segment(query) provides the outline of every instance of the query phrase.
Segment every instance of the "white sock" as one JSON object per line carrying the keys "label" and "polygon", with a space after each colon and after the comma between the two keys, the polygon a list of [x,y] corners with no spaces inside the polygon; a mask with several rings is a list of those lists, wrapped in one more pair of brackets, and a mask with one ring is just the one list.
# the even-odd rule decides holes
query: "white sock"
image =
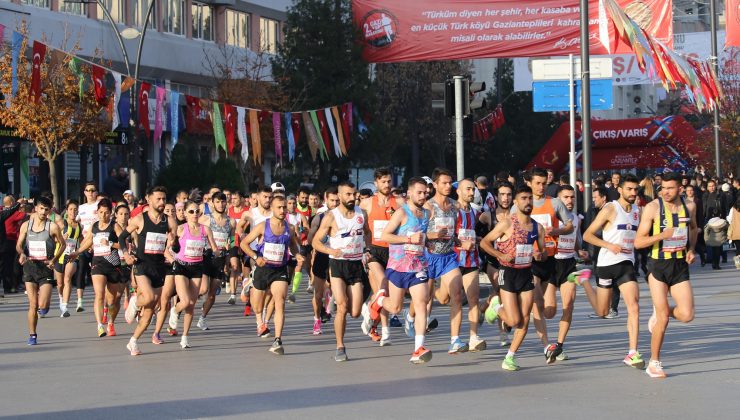
{"label": "white sock", "polygon": [[60,305],[60,308],[62,312],[66,311],[67,309],[67,304],[66,302],[62,302]]}
{"label": "white sock", "polygon": [[389,327],[383,326],[382,325],[381,332],[381,337],[384,338],[388,338],[390,335],[390,331]]}
{"label": "white sock", "polygon": [[637,351],[636,349],[629,349],[628,354],[628,355],[632,355],[638,352]]}
{"label": "white sock", "polygon": [[506,357],[513,357],[515,354],[515,352],[509,351],[508,351],[506,355]]}
{"label": "white sock", "polygon": [[503,304],[495,304],[493,308],[496,313],[499,314],[501,309],[502,307],[503,309]]}
{"label": "white sock", "polygon": [[459,336],[451,336],[450,342],[451,342],[452,345],[455,341],[459,340]]}
{"label": "white sock", "polygon": [[130,338],[130,343],[135,344],[137,343],[137,339],[133,337]]}
{"label": "white sock", "polygon": [[415,338],[415,350],[423,346],[425,337],[424,335],[416,335]]}
{"label": "white sock", "polygon": [[382,309],[384,298],[385,300],[385,296],[382,296],[378,298],[377,302],[378,306],[380,306]]}
{"label": "white sock", "polygon": [[99,323],[98,324],[98,328],[104,327],[103,326],[103,324]]}

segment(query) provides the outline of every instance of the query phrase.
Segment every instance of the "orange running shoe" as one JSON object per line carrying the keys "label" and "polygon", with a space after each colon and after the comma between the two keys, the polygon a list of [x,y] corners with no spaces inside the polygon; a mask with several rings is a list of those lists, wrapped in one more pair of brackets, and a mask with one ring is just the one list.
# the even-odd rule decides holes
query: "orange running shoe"
{"label": "orange running shoe", "polygon": [[381,337],[377,332],[377,328],[374,326],[373,326],[368,334],[372,340],[373,341],[375,342],[380,341]]}
{"label": "orange running shoe", "polygon": [[107,331],[107,335],[110,336],[117,336],[116,331],[114,327],[114,324],[110,323],[108,325]]}
{"label": "orange running shoe", "polygon": [[432,359],[432,354],[431,350],[427,349],[421,345],[411,356],[410,362],[416,364],[422,364],[427,362]]}

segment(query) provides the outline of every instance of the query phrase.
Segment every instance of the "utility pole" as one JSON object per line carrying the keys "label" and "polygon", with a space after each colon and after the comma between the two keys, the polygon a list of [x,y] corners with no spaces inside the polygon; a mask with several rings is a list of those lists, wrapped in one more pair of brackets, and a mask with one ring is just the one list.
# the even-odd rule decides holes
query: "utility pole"
{"label": "utility pole", "polygon": [[469,83],[468,79],[462,76],[454,76],[455,112],[454,119],[455,123],[456,165],[457,181],[464,179],[464,135],[463,118],[470,112],[465,110],[469,107]]}
{"label": "utility pole", "polygon": [[590,124],[591,113],[590,106],[590,62],[589,39],[589,4],[588,0],[580,0],[580,5],[581,11],[580,15],[581,29],[580,37],[581,55],[581,81],[582,85],[581,94],[581,106],[582,137],[583,179],[584,186],[583,199],[583,205],[584,211],[589,211],[592,202],[591,167],[591,147]]}
{"label": "utility pole", "polygon": [[[717,21],[716,10],[716,0],[710,0],[710,20],[711,50],[711,64],[716,75],[719,77],[718,60],[718,47],[716,21]],[[719,107],[715,105],[713,112],[713,130],[715,154],[716,175],[721,183],[722,175],[720,157],[720,140],[719,136],[720,120],[720,114]]]}

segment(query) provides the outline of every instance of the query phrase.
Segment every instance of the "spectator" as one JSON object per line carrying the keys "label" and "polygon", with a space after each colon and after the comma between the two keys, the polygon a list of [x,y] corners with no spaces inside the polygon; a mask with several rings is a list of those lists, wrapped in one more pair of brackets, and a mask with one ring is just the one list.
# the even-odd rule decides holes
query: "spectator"
{"label": "spectator", "polygon": [[726,196],[719,191],[717,191],[717,184],[715,180],[711,180],[707,182],[707,190],[702,198],[703,202],[703,212],[706,217],[709,217],[715,214],[724,215],[728,213],[729,207],[726,201]]}
{"label": "spectator", "polygon": [[728,236],[733,243],[735,250],[735,255],[734,259],[736,268],[740,269],[740,200],[736,200],[733,207],[729,213],[727,219],[729,223]]}
{"label": "spectator", "polygon": [[704,239],[707,247],[710,251],[711,256],[712,270],[720,270],[720,259],[722,252],[722,245],[728,240],[727,233],[730,224],[720,215],[721,214],[714,212],[704,228]]}
{"label": "spectator", "polygon": [[611,187],[607,191],[607,197],[609,202],[614,201],[619,199],[620,195],[617,189],[619,185],[621,178],[621,174],[617,172],[613,172],[611,176]]}
{"label": "spectator", "polygon": [[[24,214],[18,210],[22,203],[20,199],[17,203],[12,195],[8,195],[3,198],[3,209],[0,213],[0,280],[3,286],[3,298],[5,293],[12,293],[15,288],[15,280],[13,270],[16,258],[15,245],[16,241],[9,236],[6,227],[13,223],[8,223],[11,218],[17,218],[16,214]],[[16,231],[16,239],[17,241],[17,229]]]}
{"label": "spectator", "polygon": [[557,197],[557,193],[559,185],[555,180],[554,172],[548,168],[547,173],[547,183],[545,191],[546,195],[553,198]]}
{"label": "spectator", "polygon": [[[135,207],[136,201],[132,190],[125,190],[123,193],[123,199],[130,209]],[[181,193],[178,193],[178,197],[179,195]]]}
{"label": "spectator", "polygon": [[[696,220],[697,226],[702,227],[704,226],[704,217],[702,201],[699,194],[697,194],[698,188],[690,185],[685,188],[685,198],[686,202],[693,202],[696,209]],[[695,247],[695,251],[699,254],[700,258],[701,266],[704,267],[706,263],[706,247],[704,239],[704,235],[698,235]]]}
{"label": "spectator", "polygon": [[489,183],[487,177],[482,175],[475,178],[475,184],[478,190],[480,195],[481,203],[475,203],[482,205],[482,210],[487,211],[495,208],[495,201],[493,196],[489,190],[488,191]]}

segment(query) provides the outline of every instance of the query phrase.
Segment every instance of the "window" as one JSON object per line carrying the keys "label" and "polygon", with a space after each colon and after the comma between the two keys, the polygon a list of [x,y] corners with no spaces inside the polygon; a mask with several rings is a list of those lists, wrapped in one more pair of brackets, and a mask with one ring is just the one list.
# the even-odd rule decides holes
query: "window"
{"label": "window", "polygon": [[251,48],[251,16],[250,14],[227,9],[226,18],[226,31],[227,29],[226,44],[243,48]]}
{"label": "window", "polygon": [[184,0],[162,0],[162,7],[163,14],[162,19],[162,27],[165,32],[169,32],[174,34],[183,35],[184,33],[183,27],[184,25]]}
{"label": "window", "polygon": [[260,18],[260,50],[273,54],[277,54],[277,49],[279,38],[279,22],[275,20],[264,18]]}
{"label": "window", "polygon": [[[142,27],[145,20],[149,5],[156,0],[129,0],[133,5],[133,15],[134,25],[140,28]],[[156,4],[153,8],[147,27],[150,29],[154,29],[154,22],[156,22],[158,14]]]}
{"label": "window", "polygon": [[77,2],[64,1],[60,1],[59,10],[66,13],[80,15],[86,15],[86,4],[80,2],[80,0],[72,0]]}
{"label": "window", "polygon": [[21,3],[23,4],[44,8],[49,8],[49,0],[21,0]]}
{"label": "window", "polygon": [[192,17],[192,39],[200,39],[208,41],[213,41],[213,8],[209,5],[193,2],[191,7]]}
{"label": "window", "polygon": [[[101,3],[103,3],[110,14],[113,21],[117,23],[125,23],[124,2],[126,0],[100,0]],[[97,9],[97,18],[101,20],[106,20],[106,17],[102,7],[98,2]]]}

